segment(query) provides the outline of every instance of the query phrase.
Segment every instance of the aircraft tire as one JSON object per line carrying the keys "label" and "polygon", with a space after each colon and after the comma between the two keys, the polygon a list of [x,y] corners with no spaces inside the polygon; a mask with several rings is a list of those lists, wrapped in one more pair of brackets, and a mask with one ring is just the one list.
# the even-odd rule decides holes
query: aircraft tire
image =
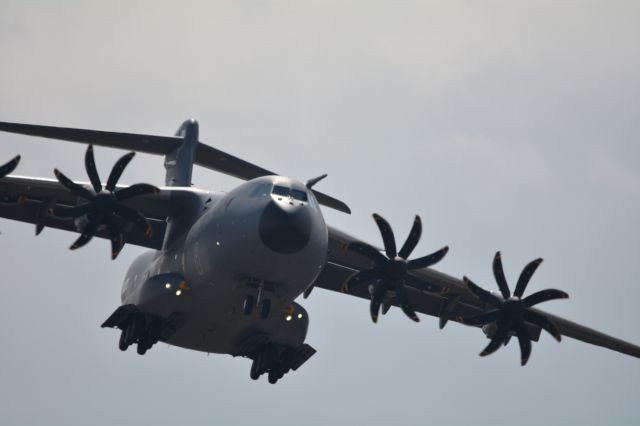
{"label": "aircraft tire", "polygon": [[137,353],[140,355],[144,355],[146,352],[148,348],[147,347],[146,342],[142,341],[139,341],[137,345]]}
{"label": "aircraft tire", "polygon": [[121,351],[125,351],[127,350],[129,345],[126,339],[127,337],[126,329],[122,331],[119,340],[119,348]]}
{"label": "aircraft tire", "polygon": [[269,299],[265,299],[264,301],[263,299],[260,315],[262,319],[267,319],[269,315],[271,306],[271,300]]}
{"label": "aircraft tire", "polygon": [[257,359],[252,362],[252,365],[250,371],[250,378],[253,380],[258,380],[260,376],[259,365],[258,359]]}
{"label": "aircraft tire", "polygon": [[253,296],[251,295],[247,295],[244,301],[243,306],[243,312],[245,316],[249,316],[252,313],[255,306],[255,300]]}

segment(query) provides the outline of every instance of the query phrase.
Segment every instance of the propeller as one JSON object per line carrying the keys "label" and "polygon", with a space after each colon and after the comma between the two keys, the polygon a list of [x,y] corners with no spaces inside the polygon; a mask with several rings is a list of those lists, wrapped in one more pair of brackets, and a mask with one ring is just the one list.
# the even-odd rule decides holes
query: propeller
{"label": "propeller", "polygon": [[78,218],[86,216],[88,220],[81,233],[80,237],[70,246],[71,250],[77,249],[87,244],[98,231],[101,225],[105,225],[111,242],[112,252],[112,259],[115,259],[124,245],[124,223],[129,222],[144,230],[147,237],[152,238],[152,226],[141,212],[126,206],[121,202],[135,197],[160,192],[158,188],[152,185],[143,183],[135,184],[119,190],[114,189],[124,170],[136,153],[131,152],[123,156],[116,162],[111,171],[106,184],[103,189],[96,167],[93,151],[93,146],[89,144],[85,156],[85,168],[90,179],[93,191],[75,183],[58,170],[54,168],[54,173],[59,182],[71,192],[86,201],[76,206],[62,209],[58,208],[54,210],[55,215],[62,218]]}
{"label": "propeller", "polygon": [[[0,179],[6,176],[14,171],[20,161],[21,157],[22,156],[18,155],[11,160],[0,167]],[[9,204],[18,203],[22,203],[27,198],[23,195],[14,195],[8,194],[6,195],[0,196],[0,202]]]}
{"label": "propeller", "polygon": [[17,166],[22,156],[18,155],[11,160],[5,164],[1,166],[0,167],[0,178],[4,177],[13,171]]}
{"label": "propeller", "polygon": [[447,246],[429,255],[411,260],[407,260],[419,242],[422,231],[422,226],[420,216],[416,215],[410,234],[400,250],[397,251],[394,233],[388,222],[378,214],[372,214],[382,236],[386,255],[368,244],[357,242],[347,244],[346,249],[359,253],[374,262],[375,266],[371,268],[356,272],[347,278],[340,289],[345,293],[351,288],[366,283],[374,283],[374,289],[371,296],[370,310],[371,318],[376,324],[381,306],[384,302],[388,292],[393,290],[403,312],[412,320],[420,322],[409,301],[405,283],[405,277],[408,271],[427,267],[437,263],[445,256],[449,249]]}
{"label": "propeller", "polygon": [[554,289],[541,290],[526,297],[521,298],[533,274],[542,262],[541,258],[532,261],[524,267],[517,282],[515,290],[512,295],[506,280],[502,264],[500,252],[496,252],[493,262],[493,274],[500,290],[502,298],[478,286],[465,276],[464,281],[468,287],[481,301],[493,307],[484,313],[470,317],[458,318],[459,321],[465,324],[479,326],[495,323],[495,332],[488,346],[479,355],[486,356],[496,351],[502,345],[506,346],[513,332],[518,337],[521,353],[521,365],[526,365],[531,353],[531,339],[524,322],[537,325],[548,332],[559,342],[562,336],[554,323],[541,313],[530,310],[533,306],[543,302],[555,299],[565,299],[569,297],[567,293]]}

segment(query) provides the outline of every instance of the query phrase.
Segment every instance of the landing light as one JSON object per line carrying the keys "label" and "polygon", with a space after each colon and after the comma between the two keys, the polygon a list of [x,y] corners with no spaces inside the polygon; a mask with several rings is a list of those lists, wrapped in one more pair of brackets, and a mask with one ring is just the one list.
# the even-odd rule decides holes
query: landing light
{"label": "landing light", "polygon": [[303,318],[303,314],[301,313],[299,313],[297,317],[298,319],[302,319]]}
{"label": "landing light", "polygon": [[292,316],[291,315],[287,315],[285,319],[286,319],[287,323],[288,322],[292,320]]}
{"label": "landing light", "polygon": [[182,294],[182,290],[178,289],[180,290],[177,290],[175,294],[177,295],[175,296],[180,296]]}
{"label": "landing light", "polygon": [[169,289],[170,287],[171,289],[171,284],[170,283],[166,283],[165,286],[165,288]]}

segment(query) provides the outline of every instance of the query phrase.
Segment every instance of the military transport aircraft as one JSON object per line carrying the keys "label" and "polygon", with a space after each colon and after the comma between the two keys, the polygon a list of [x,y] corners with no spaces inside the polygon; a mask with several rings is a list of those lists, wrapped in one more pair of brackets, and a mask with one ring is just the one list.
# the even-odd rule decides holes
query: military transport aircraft
{"label": "military transport aircraft", "polygon": [[[493,353],[515,336],[519,342],[522,366],[529,360],[532,344],[544,330],[560,341],[562,335],[640,358],[640,347],[534,308],[541,302],[569,297],[565,292],[549,288],[524,297],[525,288],[542,259],[536,259],[524,267],[512,293],[505,276],[499,251],[495,256],[492,267],[499,293],[487,291],[466,277],[459,279],[429,268],[447,255],[448,246],[426,256],[410,258],[423,230],[417,215],[408,237],[399,250],[390,224],[379,215],[372,215],[382,237],[384,251],[326,225],[319,205],[350,213],[346,204],[313,188],[325,175],[303,182],[287,178],[199,142],[198,122],[189,119],[182,124],[174,137],[145,135],[0,122],[1,131],[89,144],[84,159],[89,183],[75,182],[55,168],[55,179],[7,176],[19,163],[19,155],[0,168],[0,216],[34,224],[38,235],[45,226],[80,233],[70,249],[78,249],[95,237],[109,239],[114,260],[126,242],[151,249],[135,260],[126,274],[121,293],[122,304],[101,326],[120,329],[119,349],[124,350],[135,343],[138,354],[143,354],[159,341],[199,351],[247,357],[253,360],[249,376],[254,380],[267,373],[269,383],[275,383],[287,372],[298,369],[316,351],[305,342],[310,316],[296,300],[301,294],[305,299],[316,286],[370,300],[370,315],[374,323],[393,306],[399,307],[412,321],[420,321],[416,312],[438,317],[441,329],[449,320],[481,329],[490,340],[481,357]],[[164,155],[165,186],[157,187],[149,184],[119,185],[118,180],[136,151]],[[191,187],[192,165],[196,164],[248,181],[225,193]],[[105,183],[99,178],[94,158],[94,145],[132,150],[117,161]]]}

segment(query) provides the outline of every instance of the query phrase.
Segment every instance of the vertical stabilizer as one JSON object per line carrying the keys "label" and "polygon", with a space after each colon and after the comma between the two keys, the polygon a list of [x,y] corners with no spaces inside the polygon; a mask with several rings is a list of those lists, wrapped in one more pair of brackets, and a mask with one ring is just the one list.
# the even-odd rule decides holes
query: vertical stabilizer
{"label": "vertical stabilizer", "polygon": [[166,171],[165,182],[166,186],[191,186],[192,170],[195,151],[198,143],[199,127],[198,122],[193,119],[189,119],[182,124],[175,135],[184,139],[182,143],[176,150],[166,154],[164,164]]}

